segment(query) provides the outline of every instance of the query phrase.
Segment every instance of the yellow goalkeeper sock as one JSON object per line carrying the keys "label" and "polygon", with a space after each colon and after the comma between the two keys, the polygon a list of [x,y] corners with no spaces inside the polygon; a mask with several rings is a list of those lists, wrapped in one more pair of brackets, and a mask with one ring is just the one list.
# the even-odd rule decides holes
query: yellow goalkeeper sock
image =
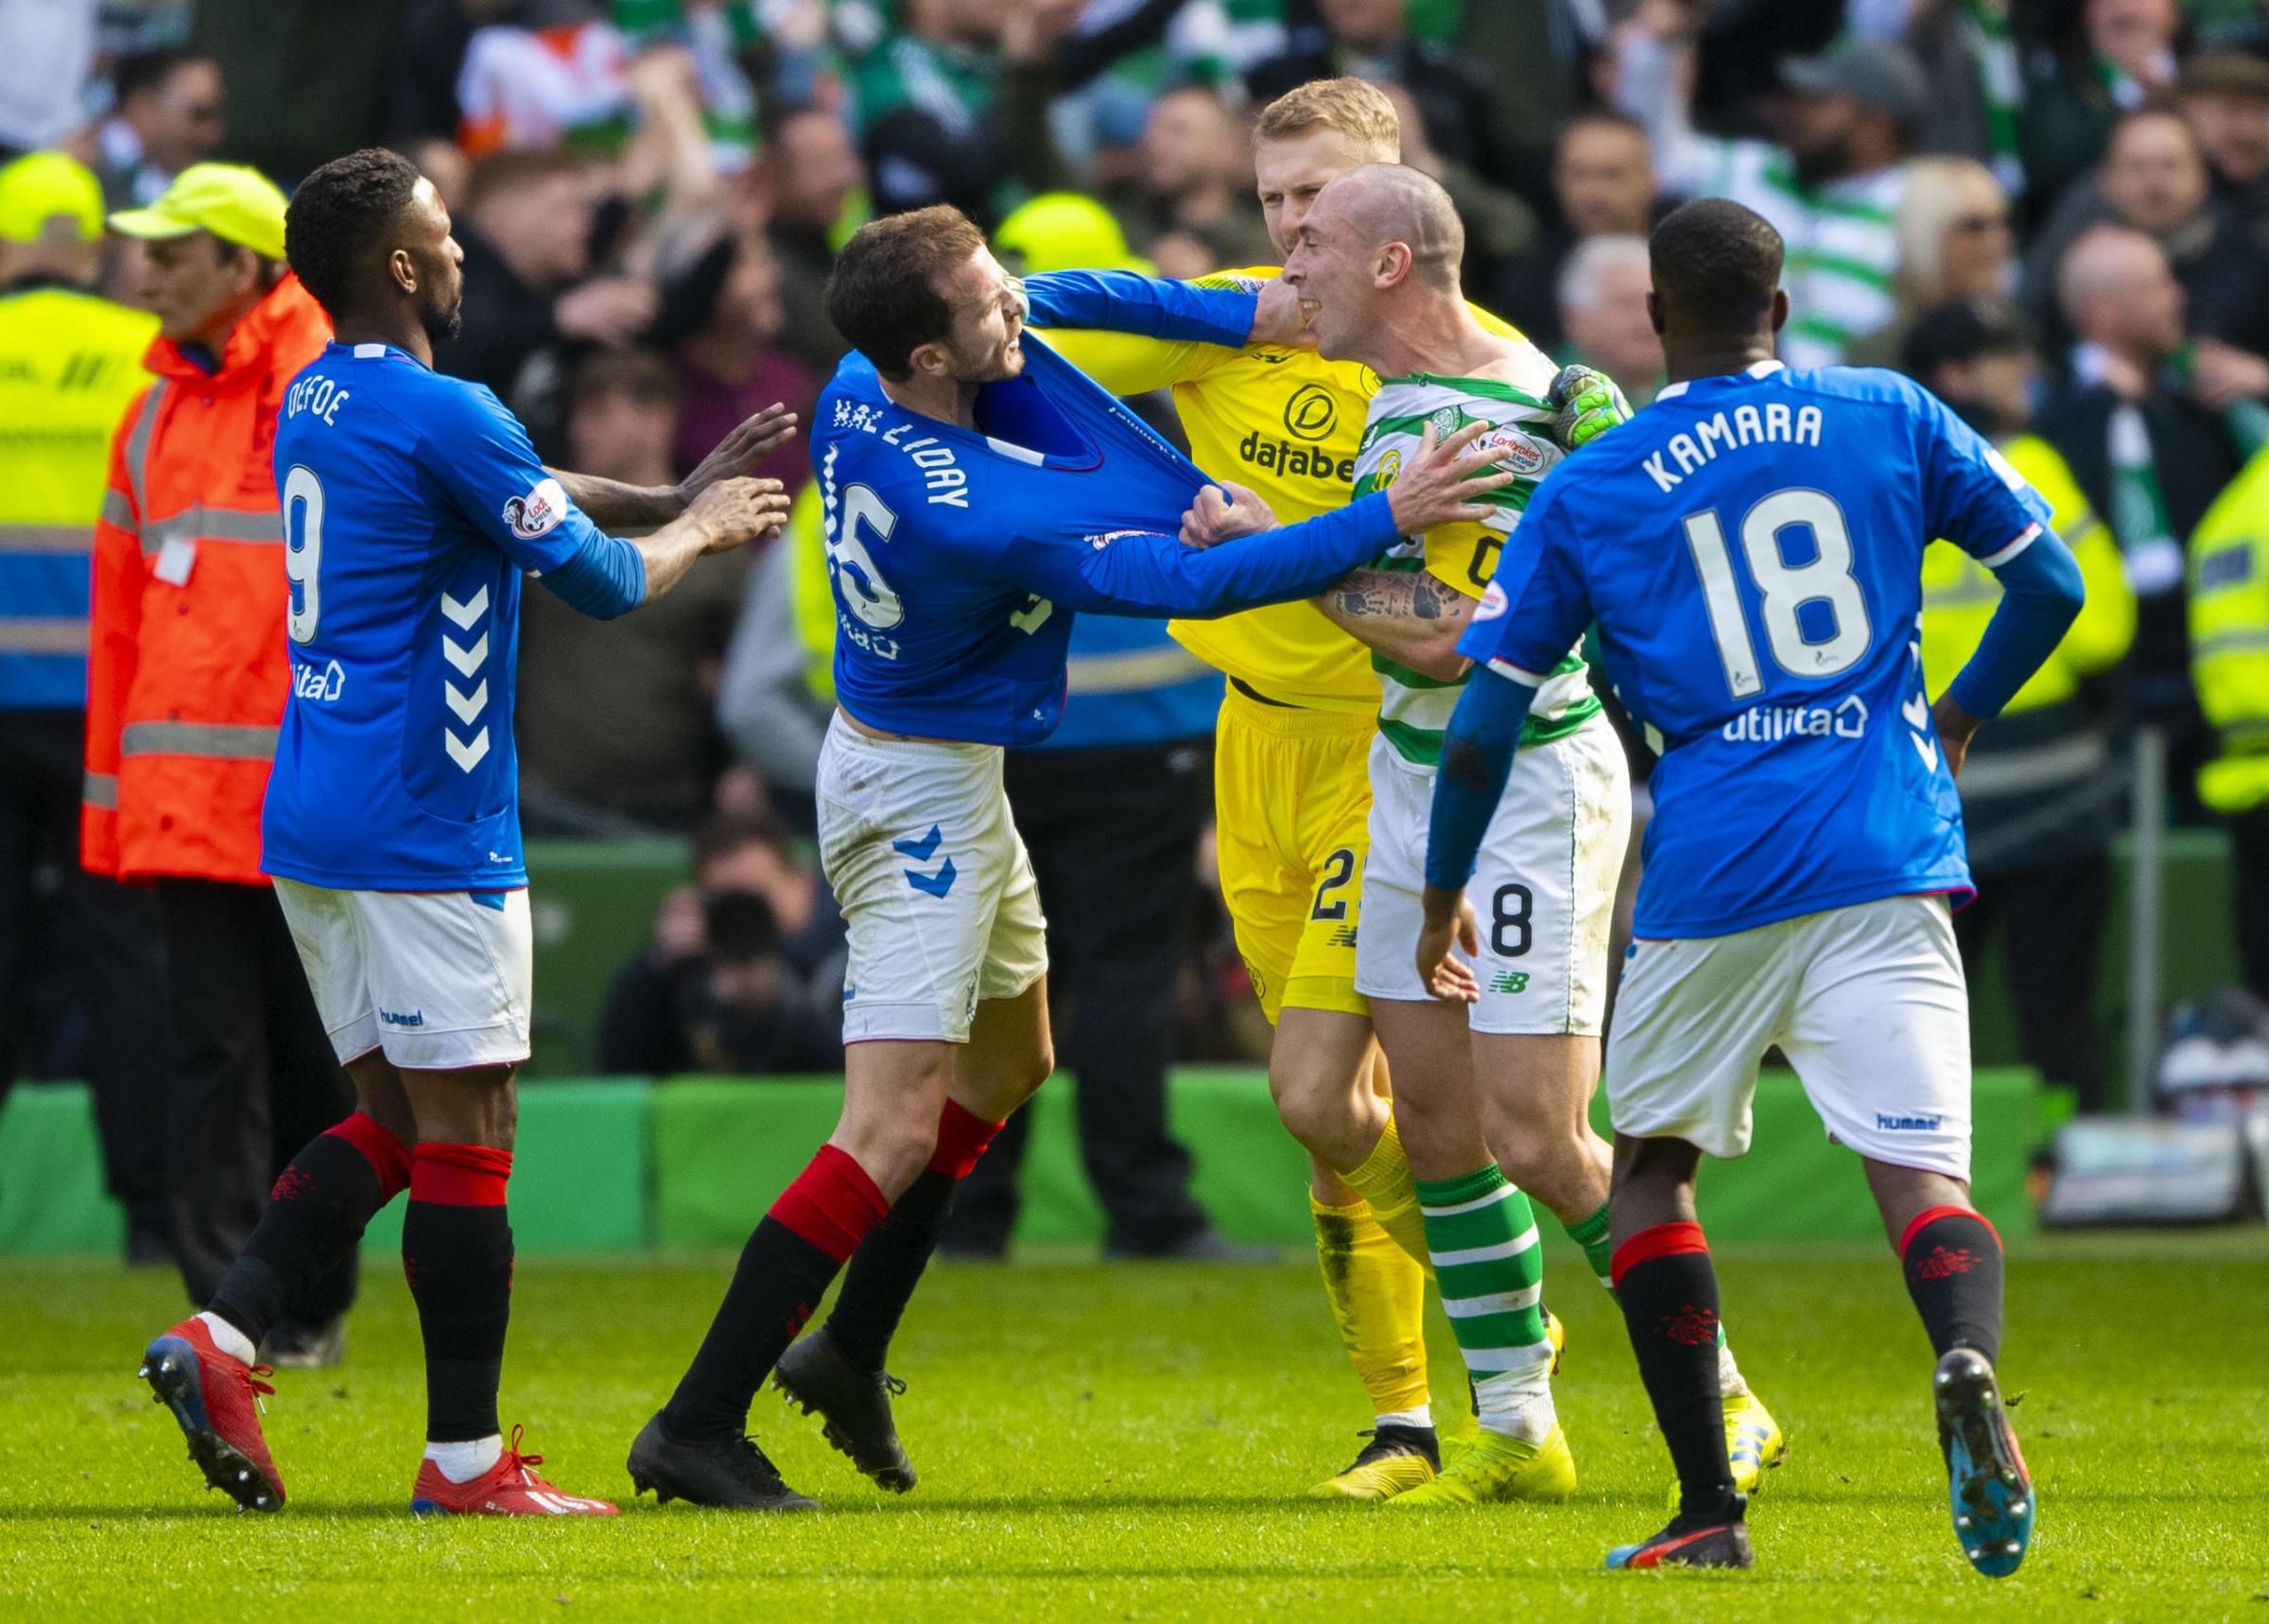
{"label": "yellow goalkeeper sock", "polygon": [[1319,1201],[1310,1191],[1309,1201],[1325,1290],[1343,1344],[1379,1416],[1424,1409],[1429,1403],[1422,1322],[1424,1273],[1377,1222],[1366,1201],[1336,1207]]}
{"label": "yellow goalkeeper sock", "polygon": [[1431,1273],[1424,1221],[1410,1166],[1391,1114],[1378,1142],[1367,1159],[1358,1168],[1342,1174],[1343,1181],[1365,1198],[1374,1218],[1418,1266]]}

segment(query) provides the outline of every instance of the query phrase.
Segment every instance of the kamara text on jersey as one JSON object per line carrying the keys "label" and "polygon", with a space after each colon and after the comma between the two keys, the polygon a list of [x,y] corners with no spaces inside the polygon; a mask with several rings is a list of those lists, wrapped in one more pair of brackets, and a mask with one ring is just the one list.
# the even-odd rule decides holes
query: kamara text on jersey
{"label": "kamara text on jersey", "polygon": [[1669,492],[1724,451],[1774,444],[1821,446],[1824,417],[1818,406],[1794,406],[1775,401],[1759,405],[1742,404],[1696,419],[1688,430],[1675,433],[1642,459],[1641,466],[1660,492]]}

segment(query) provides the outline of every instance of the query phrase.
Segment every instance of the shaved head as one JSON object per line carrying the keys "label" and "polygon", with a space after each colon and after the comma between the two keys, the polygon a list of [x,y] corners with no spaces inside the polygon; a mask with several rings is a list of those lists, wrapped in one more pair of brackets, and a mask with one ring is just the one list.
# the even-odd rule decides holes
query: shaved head
{"label": "shaved head", "polygon": [[1339,177],[1319,199],[1317,208],[1342,209],[1359,243],[1373,250],[1399,242],[1409,250],[1411,273],[1433,288],[1455,289],[1464,251],[1464,230],[1450,197],[1439,183],[1417,169],[1402,164],[1371,164],[1359,166]]}
{"label": "shaved head", "polygon": [[1446,310],[1464,310],[1459,269],[1464,251],[1464,231],[1451,199],[1439,184],[1413,167],[1371,163],[1345,170],[1322,189],[1295,228],[1283,276],[1297,290],[1318,350],[1327,357],[1367,359],[1387,331],[1444,320]]}

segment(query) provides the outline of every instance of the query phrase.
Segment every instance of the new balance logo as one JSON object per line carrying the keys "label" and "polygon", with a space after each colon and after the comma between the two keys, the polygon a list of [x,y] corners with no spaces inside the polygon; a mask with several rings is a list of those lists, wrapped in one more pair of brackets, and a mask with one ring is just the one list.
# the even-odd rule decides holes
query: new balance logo
{"label": "new balance logo", "polygon": [[1332,933],[1329,939],[1329,944],[1336,947],[1353,948],[1358,945],[1358,937],[1359,927],[1349,926],[1341,926]]}
{"label": "new balance logo", "polygon": [[1490,980],[1490,991],[1500,993],[1515,994],[1525,993],[1529,985],[1530,976],[1522,972],[1500,972]]}

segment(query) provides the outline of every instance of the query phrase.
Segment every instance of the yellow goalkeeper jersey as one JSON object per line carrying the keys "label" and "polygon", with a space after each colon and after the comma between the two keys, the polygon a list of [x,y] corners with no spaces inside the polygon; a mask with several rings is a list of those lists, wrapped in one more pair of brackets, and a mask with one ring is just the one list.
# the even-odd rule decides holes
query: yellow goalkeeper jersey
{"label": "yellow goalkeeper jersey", "polygon": [[[1112,391],[1124,396],[1169,388],[1194,459],[1207,475],[1252,488],[1287,525],[1342,507],[1350,502],[1369,404],[1381,383],[1373,371],[1355,362],[1327,360],[1312,350],[1256,345],[1239,349],[1085,330],[1047,331],[1047,342]],[[1368,650],[1307,602],[1294,600],[1212,620],[1174,620],[1169,632],[1191,652],[1266,699],[1358,715],[1375,715],[1381,691]],[[1221,286],[1263,283],[1278,274],[1274,268],[1254,268],[1202,278],[1199,285]],[[1475,306],[1475,317],[1493,333],[1520,337],[1516,330]]]}

